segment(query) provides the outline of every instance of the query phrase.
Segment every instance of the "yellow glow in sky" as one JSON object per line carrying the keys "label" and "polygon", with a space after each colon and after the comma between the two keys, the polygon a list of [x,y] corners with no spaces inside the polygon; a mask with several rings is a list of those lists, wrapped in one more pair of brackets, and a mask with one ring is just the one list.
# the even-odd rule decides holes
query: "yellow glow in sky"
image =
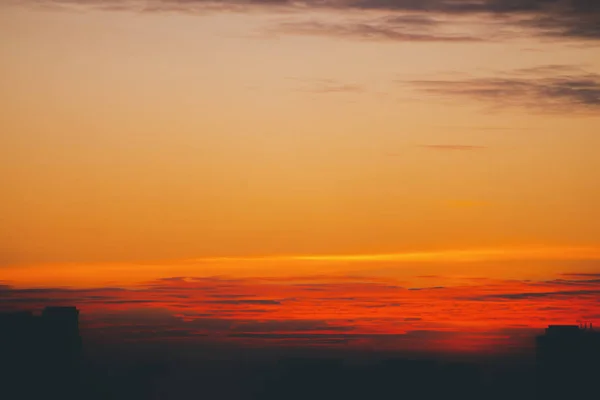
{"label": "yellow glow in sky", "polygon": [[[5,5],[0,15],[0,182],[0,279],[7,280],[23,265],[122,264],[160,260],[281,257],[278,261],[394,261],[500,259],[512,253],[494,249],[530,249],[600,248],[600,159],[596,154],[600,143],[600,116],[571,98],[555,98],[563,108],[495,103],[478,92],[452,94],[440,81],[493,77],[533,82],[543,74],[558,74],[547,81],[578,76],[582,68],[591,77],[600,72],[599,54],[586,48],[529,37],[510,42],[381,41],[342,37],[337,30],[324,35],[313,27],[272,29],[287,17],[266,11],[254,13],[144,13],[85,8],[81,12]],[[491,249],[464,253],[460,249]],[[471,21],[460,29],[469,32]],[[563,65],[565,69],[539,67]],[[552,260],[562,251],[552,251]]]}

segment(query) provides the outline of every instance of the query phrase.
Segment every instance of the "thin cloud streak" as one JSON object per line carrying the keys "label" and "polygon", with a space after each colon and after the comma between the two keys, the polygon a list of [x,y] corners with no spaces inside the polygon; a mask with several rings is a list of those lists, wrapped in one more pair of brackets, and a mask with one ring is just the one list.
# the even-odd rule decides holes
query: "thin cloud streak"
{"label": "thin cloud streak", "polygon": [[512,259],[584,259],[600,257],[600,250],[592,247],[551,247],[541,248],[510,248],[434,251],[372,254],[289,255],[252,257],[221,257],[193,259],[189,262],[207,262],[220,261],[224,262],[241,261],[353,261],[361,262],[366,261],[474,261]]}
{"label": "thin cloud streak", "polygon": [[406,26],[398,23],[388,23],[389,19],[374,21],[346,22],[335,23],[320,21],[294,22],[281,23],[268,31],[271,33],[282,33],[296,35],[319,36],[324,36],[355,39],[367,41],[420,42],[466,43],[483,41],[481,37],[462,34],[444,34],[443,32],[427,31],[423,29],[415,28],[414,23],[410,23]]}
{"label": "thin cloud streak", "polygon": [[600,108],[600,74],[583,72],[577,68],[550,66],[537,68],[517,70],[497,76],[442,80],[415,80],[408,83],[423,92],[438,96],[451,97],[462,97],[476,101],[489,103],[502,108],[524,108],[544,113],[560,113],[569,112],[596,113]]}

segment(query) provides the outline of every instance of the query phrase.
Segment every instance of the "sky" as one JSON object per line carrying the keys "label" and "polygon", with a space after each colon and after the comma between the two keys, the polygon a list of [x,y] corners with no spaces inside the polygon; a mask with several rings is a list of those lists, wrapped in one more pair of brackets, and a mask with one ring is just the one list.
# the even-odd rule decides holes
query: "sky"
{"label": "sky", "polygon": [[600,320],[600,156],[600,6],[595,0],[351,0],[347,1],[59,0],[4,0],[0,6],[0,234],[0,301],[5,309],[41,307],[46,304],[76,304],[88,326],[134,340],[211,338],[245,343],[373,346],[451,351],[491,351],[501,343],[518,347],[546,324]]}

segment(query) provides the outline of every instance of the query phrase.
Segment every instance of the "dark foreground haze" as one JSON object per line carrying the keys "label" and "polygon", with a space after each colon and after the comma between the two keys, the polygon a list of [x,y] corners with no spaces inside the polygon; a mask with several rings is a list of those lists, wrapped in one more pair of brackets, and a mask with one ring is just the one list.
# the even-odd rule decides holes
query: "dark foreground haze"
{"label": "dark foreground haze", "polygon": [[591,324],[549,326],[543,335],[534,338],[535,354],[449,356],[444,355],[356,350],[329,347],[321,343],[306,347],[222,345],[187,341],[160,341],[142,340],[131,342],[81,338],[79,328],[79,311],[74,307],[47,307],[38,315],[27,311],[0,313],[0,347],[2,358],[3,398],[10,399],[179,399],[252,400],[299,399],[536,399],[565,399],[596,395],[598,388],[594,382],[600,371],[600,332],[596,332]]}

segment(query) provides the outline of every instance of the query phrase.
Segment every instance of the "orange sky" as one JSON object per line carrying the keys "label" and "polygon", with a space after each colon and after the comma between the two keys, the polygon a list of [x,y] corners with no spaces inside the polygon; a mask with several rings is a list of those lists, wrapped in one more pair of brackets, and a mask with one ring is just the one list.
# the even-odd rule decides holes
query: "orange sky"
{"label": "orange sky", "polygon": [[[337,300],[322,309],[312,299],[276,305],[259,315],[275,321],[309,319],[306,308],[322,321],[339,311],[353,316],[356,332],[369,333],[445,328],[456,330],[481,320],[486,308],[498,322],[494,329],[599,318],[596,274],[600,273],[600,158],[600,66],[599,37],[593,32],[600,10],[583,11],[567,0],[554,7],[510,12],[449,10],[438,0],[422,11],[401,0],[388,9],[365,3],[289,4],[222,2],[22,0],[0,5],[0,186],[0,282],[13,290],[65,286],[77,291],[108,287],[134,287],[172,277],[242,279],[233,289],[268,297],[271,289],[299,296],[285,281],[266,289],[254,279],[338,279],[341,290],[384,305],[389,294],[369,285],[380,278],[404,288],[403,295],[391,295],[389,302],[410,300],[409,308],[381,310],[383,319],[367,324],[365,310],[351,300]],[[555,292],[554,282],[566,274],[587,274],[580,293],[456,302],[456,293],[515,293],[541,290]],[[407,290],[424,284],[422,276],[451,292],[425,294]],[[177,307],[160,297],[161,307],[180,315]],[[540,27],[527,18],[548,18],[552,23]],[[406,320],[401,328],[393,321],[404,316],[425,321]],[[417,302],[433,307],[423,318]],[[469,279],[499,282],[473,285]],[[346,287],[349,276],[359,286]],[[445,312],[453,303],[457,314]]]}

